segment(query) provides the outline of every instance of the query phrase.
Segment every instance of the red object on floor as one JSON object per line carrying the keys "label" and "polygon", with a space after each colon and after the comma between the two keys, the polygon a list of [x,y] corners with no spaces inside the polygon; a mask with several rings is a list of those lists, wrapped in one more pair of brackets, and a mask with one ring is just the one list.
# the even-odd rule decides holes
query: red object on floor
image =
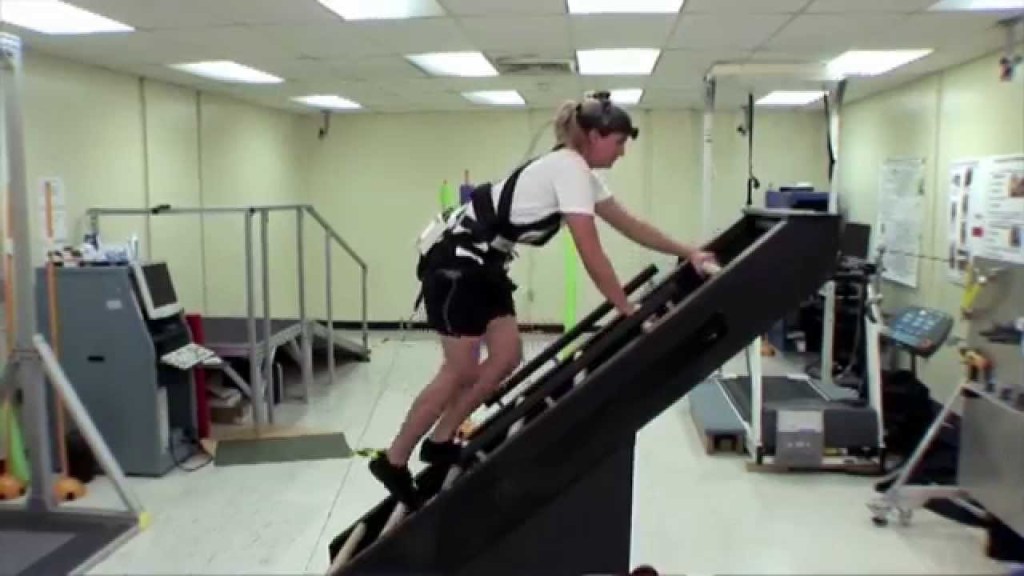
{"label": "red object on floor", "polygon": [[[197,431],[199,438],[208,438],[210,434],[210,413],[208,400],[206,392],[206,370],[201,368],[194,368],[195,386]],[[189,326],[194,342],[200,345],[204,345],[204,337],[202,317],[196,314],[186,315],[186,320]]]}

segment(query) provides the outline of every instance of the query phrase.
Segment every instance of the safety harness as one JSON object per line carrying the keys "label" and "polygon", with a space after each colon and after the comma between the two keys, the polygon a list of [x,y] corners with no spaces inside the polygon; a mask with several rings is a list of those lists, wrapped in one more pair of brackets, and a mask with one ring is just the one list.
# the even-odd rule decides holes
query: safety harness
{"label": "safety harness", "polygon": [[[555,213],[536,222],[525,224],[516,224],[511,221],[511,209],[518,181],[523,171],[536,159],[532,159],[516,169],[505,181],[495,211],[492,183],[485,183],[476,187],[471,194],[469,203],[443,219],[444,231],[433,244],[421,254],[417,268],[417,275],[421,280],[428,272],[441,271],[448,274],[458,273],[473,261],[486,273],[504,275],[508,265],[515,256],[514,245],[518,243],[541,247],[558,233],[562,220],[562,214]],[[418,308],[424,296],[420,291],[413,308]],[[470,205],[474,211],[471,216],[467,209]]]}

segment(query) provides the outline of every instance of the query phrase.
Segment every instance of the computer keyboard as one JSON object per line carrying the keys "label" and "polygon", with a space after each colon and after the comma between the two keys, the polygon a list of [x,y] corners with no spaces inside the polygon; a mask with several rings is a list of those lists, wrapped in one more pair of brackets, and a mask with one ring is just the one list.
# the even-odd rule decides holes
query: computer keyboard
{"label": "computer keyboard", "polygon": [[166,364],[182,370],[188,370],[200,364],[208,364],[212,361],[216,361],[217,358],[214,352],[199,345],[194,343],[190,343],[186,345],[162,356],[160,361]]}

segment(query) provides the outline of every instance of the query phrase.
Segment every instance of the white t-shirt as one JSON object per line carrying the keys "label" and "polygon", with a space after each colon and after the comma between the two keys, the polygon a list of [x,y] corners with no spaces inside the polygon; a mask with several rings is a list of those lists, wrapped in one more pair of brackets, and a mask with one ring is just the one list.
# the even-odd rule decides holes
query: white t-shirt
{"label": "white t-shirt", "polygon": [[[528,165],[520,175],[515,189],[509,217],[513,224],[522,225],[540,221],[554,213],[594,214],[596,204],[611,197],[611,193],[605,183],[576,151],[565,148],[545,154]],[[497,214],[502,189],[505,183],[504,179],[493,184],[494,209]],[[469,214],[474,214],[470,203]]]}

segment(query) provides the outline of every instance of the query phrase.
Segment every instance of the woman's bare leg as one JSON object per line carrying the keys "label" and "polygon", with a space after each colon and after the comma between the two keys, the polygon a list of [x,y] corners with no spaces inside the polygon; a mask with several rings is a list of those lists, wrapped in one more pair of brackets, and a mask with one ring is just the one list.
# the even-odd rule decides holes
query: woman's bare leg
{"label": "woman's bare leg", "polygon": [[446,410],[431,435],[431,440],[440,443],[451,441],[462,423],[488,398],[494,393],[505,379],[520,364],[522,357],[522,343],[515,316],[505,316],[491,321],[484,336],[489,356],[480,366],[475,381],[471,386],[457,388],[458,393]]}
{"label": "woman's bare leg", "polygon": [[426,435],[442,415],[446,408],[459,393],[461,389],[471,386],[477,379],[479,369],[476,351],[480,338],[466,337],[459,338],[442,336],[442,345],[444,353],[444,360],[440,369],[433,379],[419,394],[412,405],[398,433],[387,452],[389,462],[395,466],[406,466],[413,450],[422,437]]}

